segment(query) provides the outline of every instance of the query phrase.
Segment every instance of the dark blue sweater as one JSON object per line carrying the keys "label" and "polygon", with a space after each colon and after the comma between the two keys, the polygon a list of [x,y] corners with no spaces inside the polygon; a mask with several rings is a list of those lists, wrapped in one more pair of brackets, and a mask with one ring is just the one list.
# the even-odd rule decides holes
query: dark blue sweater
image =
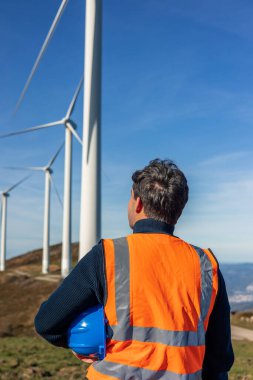
{"label": "dark blue sweater", "polygon": [[[35,327],[37,332],[50,343],[54,345],[67,348],[67,331],[70,324],[77,315],[84,310],[99,303],[105,305],[107,295],[103,245],[100,241],[88,254],[84,256],[58,288],[41,306],[35,320]],[[219,286],[218,292],[213,310],[210,317],[208,328],[206,334],[206,349],[203,367],[202,380],[228,380],[227,373],[233,364],[234,358],[231,342],[230,321],[230,308],[223,276],[219,270],[218,275]],[[135,224],[133,233],[152,233],[173,234],[174,227],[151,219],[143,219]]]}

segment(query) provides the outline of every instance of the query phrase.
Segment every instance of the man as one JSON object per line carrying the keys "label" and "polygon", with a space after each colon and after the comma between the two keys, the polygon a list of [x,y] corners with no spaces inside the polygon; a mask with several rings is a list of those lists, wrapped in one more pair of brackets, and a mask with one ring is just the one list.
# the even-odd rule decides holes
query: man
{"label": "man", "polygon": [[230,325],[230,310],[224,281],[215,258],[210,250],[198,248],[187,243],[173,235],[174,227],[188,199],[188,185],[184,175],[172,161],[155,159],[142,170],[137,171],[132,175],[133,184],[128,209],[129,226],[133,229],[133,234],[123,238],[113,240],[105,239],[99,242],[78,264],[60,286],[41,307],[35,319],[36,330],[44,338],[56,346],[67,347],[67,330],[72,320],[82,311],[99,303],[105,306],[105,313],[108,320],[110,336],[107,342],[107,352],[104,360],[94,363],[89,368],[87,377],[91,380],[110,379],[135,380],[150,379],[179,380],[227,380],[234,358],[231,342]]}

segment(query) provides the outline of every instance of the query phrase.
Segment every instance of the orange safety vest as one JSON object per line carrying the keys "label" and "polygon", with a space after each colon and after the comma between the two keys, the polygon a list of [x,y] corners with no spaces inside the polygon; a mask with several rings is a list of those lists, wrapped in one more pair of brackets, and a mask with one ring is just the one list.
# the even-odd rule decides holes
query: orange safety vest
{"label": "orange safety vest", "polygon": [[205,333],[207,329],[209,317],[213,308],[218,288],[218,265],[210,250],[203,249],[193,246],[174,236],[163,234],[150,234],[138,233],[122,238],[113,240],[107,239],[103,241],[105,260],[107,288],[107,299],[105,307],[105,311],[112,337],[107,341],[106,356],[104,360],[92,364],[88,369],[87,378],[91,380],[146,380],[150,379],[175,380],[201,380],[202,367],[205,351]]}

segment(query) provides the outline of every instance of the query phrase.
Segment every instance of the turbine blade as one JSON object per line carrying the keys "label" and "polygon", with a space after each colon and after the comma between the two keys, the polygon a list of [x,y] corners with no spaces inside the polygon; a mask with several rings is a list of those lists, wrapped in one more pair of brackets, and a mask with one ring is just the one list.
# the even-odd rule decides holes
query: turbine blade
{"label": "turbine blade", "polygon": [[80,144],[83,145],[83,142],[79,135],[78,135],[76,131],[71,124],[71,123],[68,122],[67,125],[67,129],[68,127],[71,132],[75,137]]}
{"label": "turbine blade", "polygon": [[44,170],[44,168],[42,167],[4,167],[4,169],[13,170]]}
{"label": "turbine blade", "polygon": [[77,87],[72,100],[69,107],[66,115],[66,119],[69,119],[72,114],[74,110],[77,99],[83,83],[83,77],[82,77]]}
{"label": "turbine blade", "polygon": [[15,184],[3,192],[8,193],[18,186],[32,176],[30,175],[29,175],[25,177]]}
{"label": "turbine blade", "polygon": [[44,54],[50,41],[51,37],[52,37],[58,23],[68,2],[68,0],[62,0],[62,2],[59,8],[55,17],[48,33],[39,53],[34,64],[27,80],[20,96],[16,105],[15,109],[15,113],[16,113],[21,104],[26,92],[35,73]]}
{"label": "turbine blade", "polygon": [[27,170],[27,168],[25,167],[14,167],[6,166],[8,167],[3,167],[3,169],[14,170]]}
{"label": "turbine blade", "polygon": [[13,132],[12,132],[5,134],[0,135],[0,138],[4,138],[17,135],[31,132],[42,129],[46,128],[51,127],[57,126],[63,124],[62,120],[54,122],[45,124],[44,124],[37,126]]}
{"label": "turbine blade", "polygon": [[45,169],[45,167],[27,167],[28,170],[40,171],[44,171]]}
{"label": "turbine blade", "polygon": [[51,167],[59,154],[62,149],[64,145],[64,142],[63,142],[55,154],[49,162],[47,166],[49,168]]}
{"label": "turbine blade", "polygon": [[59,193],[54,180],[52,175],[50,175],[50,178],[55,192],[58,200],[63,210],[63,205],[62,200]]}

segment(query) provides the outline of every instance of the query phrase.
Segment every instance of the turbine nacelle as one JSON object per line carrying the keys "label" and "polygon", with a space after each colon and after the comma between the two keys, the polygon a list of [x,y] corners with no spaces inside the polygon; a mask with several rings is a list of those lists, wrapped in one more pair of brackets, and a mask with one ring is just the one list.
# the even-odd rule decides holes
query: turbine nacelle
{"label": "turbine nacelle", "polygon": [[52,168],[47,166],[48,167],[46,167],[43,169],[44,171],[49,173],[51,175],[53,172]]}
{"label": "turbine nacelle", "polygon": [[10,194],[6,192],[2,192],[2,196],[5,197],[9,197],[10,195]]}
{"label": "turbine nacelle", "polygon": [[68,124],[69,124],[73,127],[72,128],[76,130],[77,129],[77,125],[72,119],[68,118],[64,118],[63,120],[63,124],[64,124],[66,128],[68,128]]}

